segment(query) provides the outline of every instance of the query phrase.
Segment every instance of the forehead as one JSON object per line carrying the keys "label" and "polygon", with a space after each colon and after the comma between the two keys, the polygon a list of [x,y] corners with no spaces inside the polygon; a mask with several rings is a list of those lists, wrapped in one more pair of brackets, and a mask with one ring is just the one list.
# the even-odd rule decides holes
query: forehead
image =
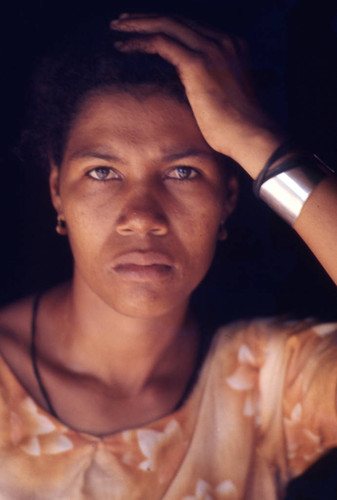
{"label": "forehead", "polygon": [[140,92],[136,94],[119,91],[105,91],[88,97],[82,104],[77,115],[70,128],[66,150],[66,156],[84,148],[116,148],[123,149],[127,154],[136,151],[139,155],[144,150],[151,150],[153,154],[159,153],[172,152],[176,149],[197,149],[209,153],[213,152],[204,139],[189,107],[175,99],[159,92]]}

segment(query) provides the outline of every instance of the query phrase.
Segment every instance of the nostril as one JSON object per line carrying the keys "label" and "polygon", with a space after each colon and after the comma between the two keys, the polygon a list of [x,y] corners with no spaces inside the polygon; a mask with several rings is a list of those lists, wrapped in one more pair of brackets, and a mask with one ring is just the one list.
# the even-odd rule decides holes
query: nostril
{"label": "nostril", "polygon": [[167,233],[168,227],[167,219],[163,214],[153,210],[134,210],[134,209],[121,216],[117,223],[116,231],[120,234],[125,235],[134,233],[143,234],[148,234],[163,235]]}

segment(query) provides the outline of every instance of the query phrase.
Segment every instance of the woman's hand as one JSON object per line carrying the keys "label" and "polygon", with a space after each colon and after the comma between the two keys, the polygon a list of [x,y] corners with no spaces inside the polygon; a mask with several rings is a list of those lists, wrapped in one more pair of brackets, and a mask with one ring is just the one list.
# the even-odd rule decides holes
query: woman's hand
{"label": "woman's hand", "polygon": [[205,139],[213,149],[232,158],[244,167],[251,176],[255,178],[271,154],[281,142],[281,138],[275,131],[275,127],[261,109],[256,100],[249,81],[249,76],[244,64],[245,47],[241,41],[235,42],[228,36],[193,23],[165,17],[133,14],[131,15],[123,14],[119,19],[111,23],[111,29],[135,34],[130,39],[116,43],[116,47],[122,51],[141,51],[158,54],[176,67],[185,88],[186,94],[199,127]]}

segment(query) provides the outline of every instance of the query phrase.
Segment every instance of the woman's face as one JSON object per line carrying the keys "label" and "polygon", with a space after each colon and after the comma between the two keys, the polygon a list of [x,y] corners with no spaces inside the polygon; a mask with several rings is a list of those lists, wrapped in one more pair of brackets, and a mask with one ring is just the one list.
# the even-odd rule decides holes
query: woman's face
{"label": "woman's face", "polygon": [[236,180],[232,179],[226,181],[215,154],[204,140],[188,107],[160,93],[138,95],[111,91],[86,99],[70,130],[61,168],[52,167],[50,179],[52,198],[56,211],[64,217],[74,258],[74,279],[77,286],[84,287],[98,296],[113,309],[127,316],[140,317],[154,317],[185,307],[191,293],[201,281],[210,265],[219,235],[219,226],[234,208]]}

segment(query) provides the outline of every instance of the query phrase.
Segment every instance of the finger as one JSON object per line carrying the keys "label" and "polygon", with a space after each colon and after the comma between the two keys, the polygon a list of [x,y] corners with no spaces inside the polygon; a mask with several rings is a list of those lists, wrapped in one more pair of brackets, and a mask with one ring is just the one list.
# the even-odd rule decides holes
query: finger
{"label": "finger", "polygon": [[147,20],[157,20],[158,22],[162,21],[164,24],[168,21],[178,22],[188,28],[211,40],[218,41],[218,42],[228,44],[231,40],[235,46],[245,46],[244,41],[238,37],[229,35],[220,30],[215,29],[214,27],[210,27],[197,21],[178,15],[170,16],[163,16],[159,14],[151,13],[122,13],[117,20],[111,21],[111,26],[116,27],[118,22],[120,22],[121,29],[126,29],[126,23],[124,28],[122,21],[126,22],[128,21]]}
{"label": "finger", "polygon": [[225,36],[224,32],[207,26],[196,21],[179,15],[163,16],[159,14],[151,13],[122,13],[117,20],[121,21],[134,20],[141,19],[170,19],[175,20],[196,31],[211,39],[215,39],[220,40]]}
{"label": "finger", "polygon": [[180,16],[176,18],[181,22],[195,31],[208,38],[220,42],[225,38],[226,38],[226,34],[222,31],[218,30],[213,27],[208,26],[197,21],[189,19]]}
{"label": "finger", "polygon": [[[191,26],[185,26],[184,21],[156,15],[142,15],[136,14],[132,16],[126,15],[121,19],[111,23],[111,28],[132,34],[131,38],[120,43],[116,47],[126,51],[142,51],[150,53],[157,53],[177,67],[182,80],[189,72],[184,65],[188,64],[190,68],[192,63],[197,74],[204,74],[205,70],[216,72],[222,67],[224,71],[232,71],[238,81],[242,81],[240,85],[252,87],[245,77],[245,67],[242,63],[244,59],[241,52],[240,40],[202,26],[193,22]],[[208,36],[218,36],[217,40]],[[199,31],[204,32],[202,36]],[[193,64],[197,62],[198,67]]]}
{"label": "finger", "polygon": [[128,19],[143,18],[152,18],[159,17],[161,16],[157,13],[139,13],[141,12],[135,13],[127,13],[123,12],[125,13],[121,13],[118,19],[125,19],[130,18]]}
{"label": "finger", "polygon": [[175,66],[178,70],[180,72],[183,66],[191,64],[198,57],[200,57],[200,53],[190,48],[179,41],[165,34],[157,34],[148,36],[140,36],[134,37],[128,40],[118,41],[114,44],[117,49],[126,52],[144,52],[159,55]]}
{"label": "finger", "polygon": [[147,33],[148,34],[162,33],[172,38],[176,39],[193,50],[202,51],[206,52],[218,45],[218,39],[210,37],[211,31],[207,30],[207,35],[200,32],[200,29],[192,24],[188,25],[173,18],[157,16],[131,16],[113,21],[110,23],[111,29],[129,32]]}
{"label": "finger", "polygon": [[130,33],[135,32],[152,34],[157,33],[164,33],[173,38],[174,38],[187,45],[194,50],[219,56],[219,48],[232,57],[237,57],[243,62],[248,61],[248,49],[246,43],[238,37],[229,35],[191,20],[181,17],[176,17],[172,18],[155,14],[129,14],[123,13],[119,19],[111,22],[110,26],[113,29]]}
{"label": "finger", "polygon": [[233,35],[225,34],[222,39],[222,46],[229,52],[235,55],[242,61],[247,61],[249,58],[249,48],[245,40],[237,36]]}

